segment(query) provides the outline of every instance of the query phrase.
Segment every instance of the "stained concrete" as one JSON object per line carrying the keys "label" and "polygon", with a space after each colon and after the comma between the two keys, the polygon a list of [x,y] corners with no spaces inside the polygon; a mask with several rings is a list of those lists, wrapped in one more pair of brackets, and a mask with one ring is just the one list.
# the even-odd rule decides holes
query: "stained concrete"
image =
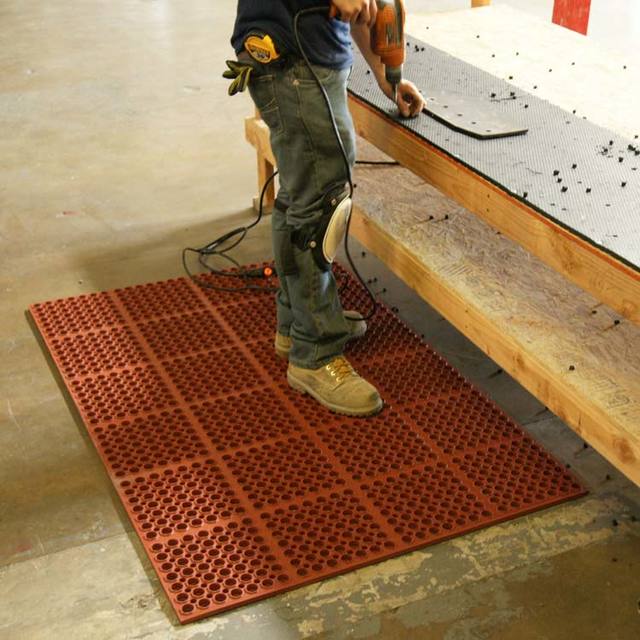
{"label": "stained concrete", "polygon": [[[640,492],[474,347],[397,280],[373,257],[353,248],[365,277],[377,278],[376,291],[434,345],[584,478],[593,493],[587,498],[423,550],[212,619],[180,629],[115,497],[91,443],[72,417],[23,313],[32,302],[181,275],[180,249],[187,245],[200,245],[231,226],[251,220],[249,205],[255,189],[255,156],[243,140],[243,116],[253,111],[246,96],[228,99],[221,73],[236,2],[141,0],[72,3],[5,0],[0,5],[0,318],[0,639],[167,638],[283,638],[475,638],[624,639],[640,637],[638,558],[640,547]],[[270,257],[268,225],[260,225],[236,254],[241,261]],[[443,8],[439,2],[415,1],[413,10]]]}

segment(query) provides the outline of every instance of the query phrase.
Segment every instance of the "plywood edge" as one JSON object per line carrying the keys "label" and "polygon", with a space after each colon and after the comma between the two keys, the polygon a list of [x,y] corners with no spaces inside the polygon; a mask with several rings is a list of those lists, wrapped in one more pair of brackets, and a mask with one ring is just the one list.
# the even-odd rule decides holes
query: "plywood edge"
{"label": "plywood edge", "polygon": [[514,241],[573,282],[632,321],[640,324],[640,274],[632,269],[551,221],[434,147],[398,125],[350,94],[350,105],[357,133],[404,166]]}
{"label": "plywood edge", "polygon": [[545,363],[514,336],[495,326],[482,310],[467,298],[463,297],[436,273],[429,269],[417,256],[387,233],[378,223],[368,218],[364,211],[356,205],[350,231],[365,247],[380,259],[400,278],[489,356],[614,465],[640,486],[640,434],[631,432],[597,402],[595,398],[580,391],[566,381],[556,368]]}

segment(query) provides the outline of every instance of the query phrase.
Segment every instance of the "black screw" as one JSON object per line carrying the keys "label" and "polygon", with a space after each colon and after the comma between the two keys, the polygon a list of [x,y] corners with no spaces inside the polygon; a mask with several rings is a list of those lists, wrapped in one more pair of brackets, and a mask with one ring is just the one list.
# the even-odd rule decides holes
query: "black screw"
{"label": "black screw", "polygon": [[618,159],[619,163],[623,163],[624,162],[624,158],[623,157],[619,157]]}
{"label": "black screw", "polygon": [[563,186],[561,190],[564,194],[567,190],[568,192],[568,188],[567,186]]}
{"label": "black screw", "polygon": [[514,79],[513,78],[513,76],[511,75],[507,78],[510,80]]}
{"label": "black screw", "polygon": [[613,519],[612,521],[612,525],[615,527],[618,527],[619,525],[619,523],[617,519]]}
{"label": "black screw", "polygon": [[627,183],[628,182],[623,181],[621,184],[622,188],[626,187]]}
{"label": "black screw", "polygon": [[496,93],[495,92],[490,94],[492,95],[489,97],[494,98],[496,97]]}
{"label": "black screw", "polygon": [[583,444],[583,449],[588,449],[589,447],[589,446],[586,442],[584,443]]}
{"label": "black screw", "polygon": [[526,103],[524,106],[525,109],[528,109],[529,107],[528,103],[527,105]]}
{"label": "black screw", "polygon": [[574,365],[570,365],[569,367],[569,371],[575,371],[575,367]]}
{"label": "black screw", "polygon": [[609,481],[611,480],[611,476],[610,474],[606,474],[606,480]]}
{"label": "black screw", "polygon": [[614,320],[614,325],[618,326],[619,324],[620,326],[621,321],[619,319],[615,319],[617,320]]}
{"label": "black screw", "polygon": [[366,257],[366,253],[367,252],[363,251],[362,250],[361,255],[363,258]]}
{"label": "black screw", "polygon": [[562,183],[563,179],[562,178],[558,178],[557,181],[557,183]]}
{"label": "black screw", "polygon": [[538,87],[539,86],[535,85],[534,84],[533,89],[537,89]]}
{"label": "black screw", "polygon": [[614,142],[615,141],[611,140],[609,142],[609,146],[613,146]]}
{"label": "black screw", "polygon": [[553,174],[554,176],[558,176],[560,172],[560,171],[556,169],[557,170],[554,170]]}
{"label": "black screw", "polygon": [[590,187],[586,189],[586,193],[591,193],[592,189]]}
{"label": "black screw", "polygon": [[528,197],[528,193],[529,192],[525,191],[523,193],[523,198],[527,199],[526,198]]}
{"label": "black screw", "polygon": [[573,164],[572,165],[572,169],[574,169],[574,171],[577,167],[577,164],[575,163]]}

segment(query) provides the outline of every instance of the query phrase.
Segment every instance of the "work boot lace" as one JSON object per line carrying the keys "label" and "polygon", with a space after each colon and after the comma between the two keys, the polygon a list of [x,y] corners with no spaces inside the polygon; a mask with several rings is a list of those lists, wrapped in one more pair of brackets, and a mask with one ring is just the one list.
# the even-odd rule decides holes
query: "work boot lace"
{"label": "work boot lace", "polygon": [[357,375],[352,366],[346,358],[342,357],[337,357],[325,366],[333,378],[334,376],[338,384],[340,384],[349,377],[352,376]]}

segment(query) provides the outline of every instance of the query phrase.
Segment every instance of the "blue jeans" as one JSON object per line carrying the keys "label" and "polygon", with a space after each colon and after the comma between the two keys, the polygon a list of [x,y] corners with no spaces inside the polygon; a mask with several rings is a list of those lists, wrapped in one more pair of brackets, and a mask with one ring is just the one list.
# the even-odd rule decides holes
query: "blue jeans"
{"label": "blue jeans", "polygon": [[[289,360],[296,366],[311,369],[320,367],[343,353],[349,334],[348,322],[344,318],[334,275],[317,265],[310,251],[292,247],[297,274],[285,276],[283,249],[293,230],[317,223],[323,212],[323,202],[327,191],[346,181],[346,169],[331,123],[327,108],[317,83],[303,61],[294,61],[283,68],[261,67],[252,77],[249,88],[252,97],[270,131],[271,146],[278,166],[280,187],[272,218],[272,234],[276,268],[281,284],[277,296],[278,332],[293,339]],[[341,71],[315,66],[316,71],[329,97],[344,146],[352,167],[355,161],[355,134],[347,103],[346,86],[350,70]]]}

